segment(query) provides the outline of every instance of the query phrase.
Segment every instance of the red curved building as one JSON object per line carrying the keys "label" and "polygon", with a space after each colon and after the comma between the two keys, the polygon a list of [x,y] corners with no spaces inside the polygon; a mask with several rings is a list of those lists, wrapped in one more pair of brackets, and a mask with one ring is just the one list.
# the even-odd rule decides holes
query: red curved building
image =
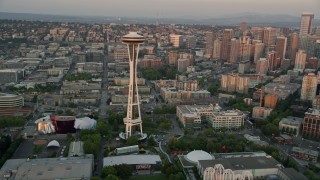
{"label": "red curved building", "polygon": [[74,129],[75,120],[75,116],[60,116],[50,115],[50,119],[52,122],[55,128],[57,134],[60,134],[75,133],[76,131],[75,127]]}

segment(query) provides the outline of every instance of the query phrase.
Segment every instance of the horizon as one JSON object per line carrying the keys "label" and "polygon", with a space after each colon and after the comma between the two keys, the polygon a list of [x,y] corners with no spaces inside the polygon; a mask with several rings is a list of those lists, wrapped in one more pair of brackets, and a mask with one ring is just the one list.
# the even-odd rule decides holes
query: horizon
{"label": "horizon", "polygon": [[[90,16],[94,17],[98,16],[109,17],[120,17],[143,18],[169,18],[202,19],[211,18],[250,13],[255,14],[270,15],[274,14],[285,15],[300,17],[303,12],[311,12],[315,14],[315,19],[319,19],[318,7],[320,7],[320,1],[316,0],[307,0],[302,2],[299,0],[281,0],[283,1],[271,0],[262,2],[253,0],[244,0],[240,1],[236,0],[175,0],[172,1],[168,0],[157,1],[159,0],[137,0],[133,1],[127,0],[110,0],[106,2],[102,0],[93,0],[89,1],[83,0],[67,0],[69,1],[59,0],[0,0],[0,12],[52,15],[77,16]],[[290,8],[282,8],[287,6],[290,2]]]}

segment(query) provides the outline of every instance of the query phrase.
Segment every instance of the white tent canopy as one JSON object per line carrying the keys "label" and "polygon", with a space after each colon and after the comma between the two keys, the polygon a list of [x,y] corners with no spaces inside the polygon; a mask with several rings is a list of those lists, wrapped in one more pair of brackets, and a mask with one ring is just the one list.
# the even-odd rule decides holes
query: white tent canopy
{"label": "white tent canopy", "polygon": [[81,118],[76,118],[75,121],[74,128],[77,129],[95,129],[96,127],[96,122],[97,124],[96,120],[92,119],[88,117],[85,117]]}
{"label": "white tent canopy", "polygon": [[48,147],[60,147],[60,145],[58,141],[54,140],[53,140],[49,142],[47,146]]}

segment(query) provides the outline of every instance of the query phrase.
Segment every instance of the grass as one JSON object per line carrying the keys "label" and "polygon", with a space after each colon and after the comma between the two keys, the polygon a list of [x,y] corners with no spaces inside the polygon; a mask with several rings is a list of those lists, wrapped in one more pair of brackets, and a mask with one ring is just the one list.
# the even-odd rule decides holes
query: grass
{"label": "grass", "polygon": [[133,176],[129,179],[132,180],[165,180],[168,178],[163,174],[153,174],[155,175],[140,176]]}

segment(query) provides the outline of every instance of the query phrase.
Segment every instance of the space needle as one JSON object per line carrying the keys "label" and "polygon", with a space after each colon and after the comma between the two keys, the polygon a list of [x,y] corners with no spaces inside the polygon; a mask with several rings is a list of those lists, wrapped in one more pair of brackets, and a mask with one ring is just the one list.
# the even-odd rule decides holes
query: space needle
{"label": "space needle", "polygon": [[129,57],[130,74],[128,94],[127,115],[124,119],[125,128],[125,132],[119,134],[120,138],[125,140],[133,135],[138,137],[139,140],[145,139],[148,136],[142,132],[142,123],[140,107],[140,101],[138,92],[137,77],[137,64],[140,44],[143,44],[144,40],[143,36],[140,35],[135,32],[128,32],[130,33],[122,37],[122,42],[127,45]]}

